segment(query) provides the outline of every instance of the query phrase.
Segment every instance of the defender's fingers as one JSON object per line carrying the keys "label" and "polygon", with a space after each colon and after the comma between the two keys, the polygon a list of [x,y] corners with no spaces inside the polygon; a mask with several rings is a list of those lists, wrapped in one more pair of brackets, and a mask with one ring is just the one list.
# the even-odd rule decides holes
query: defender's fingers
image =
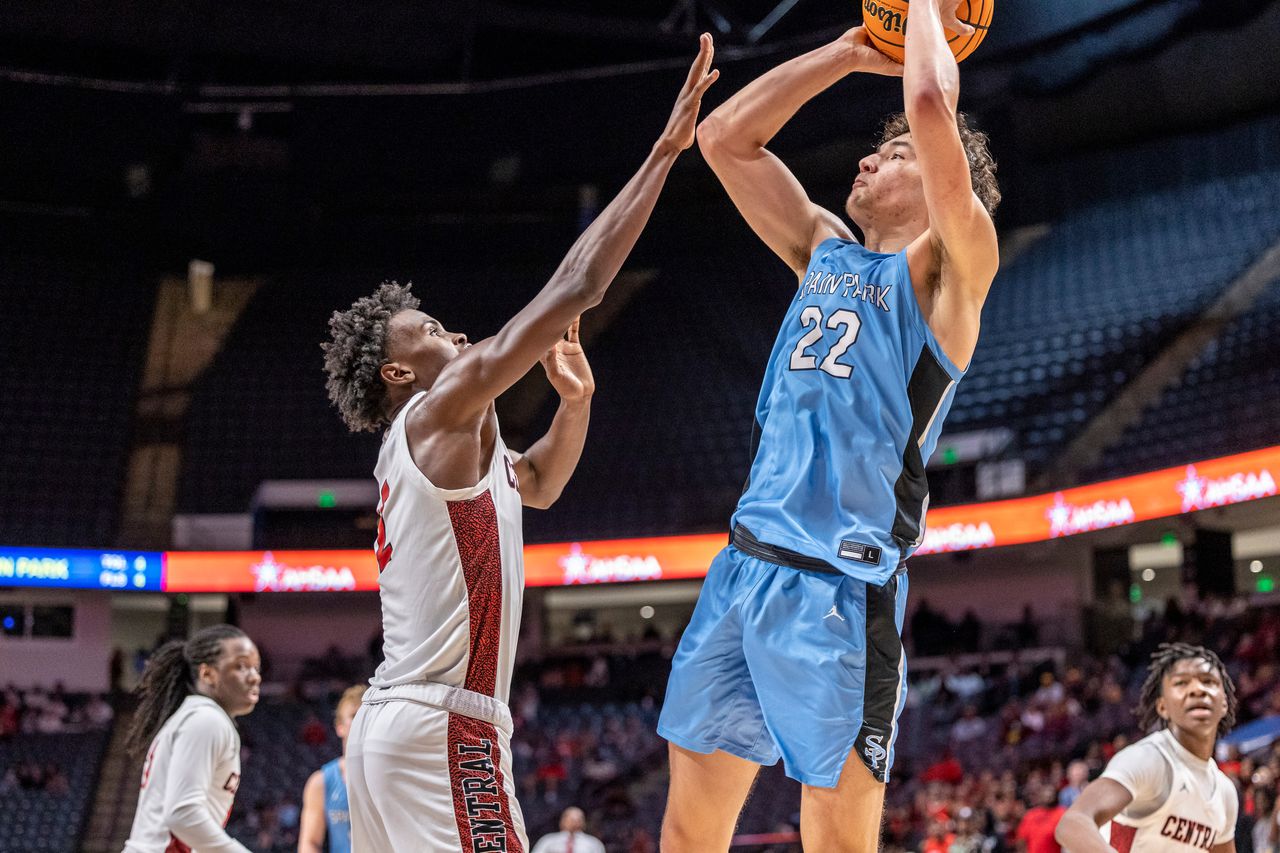
{"label": "defender's fingers", "polygon": [[719,77],[719,69],[713,69],[703,80],[698,86],[694,93],[700,98],[705,92]]}
{"label": "defender's fingers", "polygon": [[693,87],[707,73],[713,53],[713,43],[710,34],[704,32],[700,37],[699,52],[692,65],[686,81],[686,87]]}
{"label": "defender's fingers", "polygon": [[566,333],[566,340],[570,343],[579,343],[580,315],[570,325]]}

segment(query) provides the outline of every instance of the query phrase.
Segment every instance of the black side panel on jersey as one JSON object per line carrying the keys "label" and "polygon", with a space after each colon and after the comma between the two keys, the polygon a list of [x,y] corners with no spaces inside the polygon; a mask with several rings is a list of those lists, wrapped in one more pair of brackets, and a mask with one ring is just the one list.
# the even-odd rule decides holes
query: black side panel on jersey
{"label": "black side panel on jersey", "polygon": [[750,472],[758,452],[762,433],[758,419],[753,414],[752,423],[752,430],[750,443],[749,462],[747,474],[741,494],[745,494],[749,488],[750,484]]}
{"label": "black side panel on jersey", "polygon": [[896,513],[891,534],[902,550],[908,549],[919,537],[928,490],[925,462],[920,453],[920,437],[929,424],[952,380],[949,374],[927,346],[922,347],[907,387],[907,392],[912,414],[912,425],[903,456],[901,472],[894,486]]}

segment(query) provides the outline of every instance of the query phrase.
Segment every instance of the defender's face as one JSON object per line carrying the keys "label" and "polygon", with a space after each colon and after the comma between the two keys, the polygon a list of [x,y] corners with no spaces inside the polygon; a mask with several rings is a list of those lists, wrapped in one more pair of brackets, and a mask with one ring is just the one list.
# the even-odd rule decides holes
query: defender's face
{"label": "defender's face", "polygon": [[258,701],[261,681],[259,652],[252,641],[244,636],[222,640],[223,652],[215,665],[203,664],[200,668],[200,679],[205,685],[207,694],[222,706],[233,717],[246,714],[253,710]]}
{"label": "defender's face", "polygon": [[914,218],[924,207],[923,185],[910,133],[906,133],[886,142],[859,162],[859,172],[853,183],[846,205],[846,212],[856,223],[871,218],[883,220],[905,220]]}
{"label": "defender's face", "polygon": [[1204,659],[1190,659],[1177,662],[1163,679],[1161,696],[1157,703],[1156,712],[1169,723],[1170,728],[1176,727],[1200,737],[1215,738],[1219,724],[1226,714],[1227,706],[1225,687],[1214,666]]}
{"label": "defender's face", "polygon": [[391,318],[388,339],[388,361],[398,363],[412,370],[420,381],[429,385],[447,363],[458,356],[469,345],[466,334],[447,331],[438,320],[418,310],[408,309],[399,312]]}

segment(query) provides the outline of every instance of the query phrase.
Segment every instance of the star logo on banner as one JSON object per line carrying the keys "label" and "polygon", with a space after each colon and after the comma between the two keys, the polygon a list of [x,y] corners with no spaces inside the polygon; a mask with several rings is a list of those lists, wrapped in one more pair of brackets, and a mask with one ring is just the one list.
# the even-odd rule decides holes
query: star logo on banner
{"label": "star logo on banner", "polygon": [[1182,497],[1182,511],[1185,512],[1203,507],[1205,490],[1208,480],[1198,475],[1194,466],[1189,464],[1186,469],[1186,478],[1177,484],[1177,489]]}

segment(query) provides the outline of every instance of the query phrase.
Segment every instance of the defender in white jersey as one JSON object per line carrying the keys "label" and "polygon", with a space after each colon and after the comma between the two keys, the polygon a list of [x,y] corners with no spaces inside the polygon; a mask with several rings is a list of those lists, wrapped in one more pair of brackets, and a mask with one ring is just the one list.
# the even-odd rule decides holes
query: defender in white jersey
{"label": "defender in white jersey", "polygon": [[220,624],[197,632],[188,642],[176,641],[164,645],[150,657],[140,685],[141,702],[129,735],[129,747],[134,753],[146,749],[135,819],[123,853],[248,853],[247,849],[229,836],[224,829],[240,779],[240,739],[233,718],[251,712],[258,699],[260,657],[252,641],[239,629]]}
{"label": "defender in white jersey", "polygon": [[1179,643],[1162,645],[1154,656],[1137,710],[1142,728],[1159,730],[1115,755],[1101,777],[1087,787],[1060,821],[1055,836],[1060,844],[1074,853],[1115,850],[1124,853],[1143,853],[1199,849],[1227,853],[1235,850],[1234,832],[1239,805],[1238,791],[1212,759],[1217,739],[1234,725],[1236,709],[1235,688],[1216,654],[1202,647]]}
{"label": "defender in white jersey", "polygon": [[[638,172],[578,240],[542,291],[492,338],[471,345],[464,334],[447,332],[438,320],[422,312],[408,287],[390,283],[332,318],[325,350],[329,395],[352,431],[386,429],[375,472],[380,492],[377,542],[385,655],[352,725],[347,745],[347,783],[354,849],[360,853],[412,851],[525,852],[529,847],[511,778],[508,697],[523,590],[521,506],[548,507],[557,499],[582,454],[594,381],[578,339],[578,315],[598,304],[644,227],[677,154],[692,145],[700,98],[714,79],[711,38],[706,34],[665,129]],[[562,402],[547,434],[522,454],[507,450],[500,433],[493,401],[540,360]]]}

